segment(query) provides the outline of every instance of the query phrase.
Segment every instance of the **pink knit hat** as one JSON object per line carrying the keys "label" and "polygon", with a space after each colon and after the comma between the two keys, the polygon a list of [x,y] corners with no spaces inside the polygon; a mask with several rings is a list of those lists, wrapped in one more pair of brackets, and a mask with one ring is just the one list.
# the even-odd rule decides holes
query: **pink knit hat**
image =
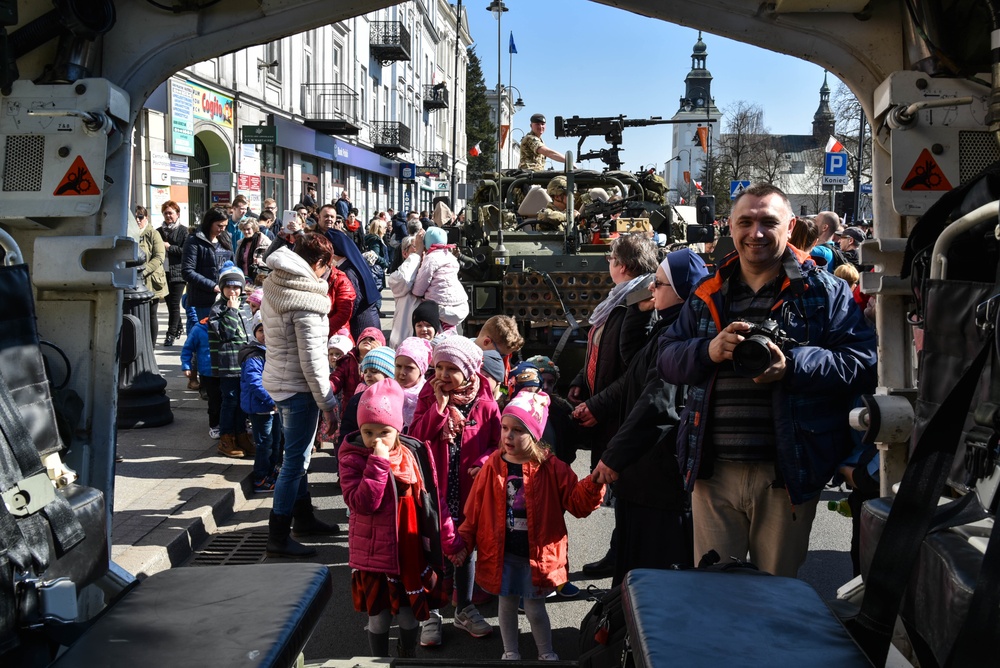
{"label": "pink knit hat", "polygon": [[378,342],[379,346],[386,346],[386,340],[384,334],[379,328],[373,327],[368,327],[361,332],[357,339],[358,344],[365,338],[372,338]]}
{"label": "pink knit hat", "polygon": [[413,360],[423,376],[426,373],[431,360],[432,348],[430,342],[425,339],[414,337],[408,337],[401,342],[397,347],[396,352],[397,357],[401,356],[405,356]]}
{"label": "pink knit hat", "polygon": [[521,392],[510,401],[504,409],[502,415],[514,417],[522,423],[536,442],[541,440],[547,421],[551,400],[545,392]]}
{"label": "pink knit hat", "polygon": [[443,361],[453,364],[461,370],[467,380],[473,377],[481,368],[483,356],[482,350],[476,345],[474,341],[463,336],[451,336],[441,342],[434,348],[433,359],[433,364]]}
{"label": "pink knit hat", "polygon": [[247,298],[247,302],[248,302],[257,306],[261,306],[263,295],[263,288],[255,288],[250,294]]}
{"label": "pink knit hat", "polygon": [[359,427],[368,424],[377,424],[390,426],[401,432],[403,428],[403,416],[404,394],[399,384],[392,377],[377,382],[364,391],[359,402],[357,416],[357,423]]}

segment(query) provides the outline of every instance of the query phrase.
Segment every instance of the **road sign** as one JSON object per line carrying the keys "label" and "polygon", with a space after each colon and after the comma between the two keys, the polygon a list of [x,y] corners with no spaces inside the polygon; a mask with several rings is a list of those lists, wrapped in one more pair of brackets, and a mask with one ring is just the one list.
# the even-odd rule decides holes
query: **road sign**
{"label": "road sign", "polygon": [[872,194],[873,190],[871,183],[865,183],[860,185],[860,192],[863,194]]}
{"label": "road sign", "polygon": [[751,183],[749,180],[740,181],[735,180],[731,181],[730,192],[730,197],[732,201],[741,193],[746,189],[750,187]]}
{"label": "road sign", "polygon": [[835,153],[829,152],[825,154],[825,161],[824,176],[847,176],[848,154],[839,152]]}
{"label": "road sign", "polygon": [[843,176],[836,176],[824,175],[822,178],[822,185],[837,185],[844,186],[848,185],[849,181],[849,177],[845,175]]}

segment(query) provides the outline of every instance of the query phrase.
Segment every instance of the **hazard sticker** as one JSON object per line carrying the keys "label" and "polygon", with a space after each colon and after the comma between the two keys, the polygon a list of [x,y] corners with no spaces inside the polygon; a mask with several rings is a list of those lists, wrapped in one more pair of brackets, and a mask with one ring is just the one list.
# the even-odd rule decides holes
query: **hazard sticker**
{"label": "hazard sticker", "polygon": [[100,195],[100,191],[94,178],[83,160],[82,156],[77,156],[69,169],[60,182],[53,194],[55,196],[89,196]]}
{"label": "hazard sticker", "polygon": [[909,172],[901,187],[901,190],[934,191],[950,191],[952,186],[942,170],[928,149],[924,148]]}

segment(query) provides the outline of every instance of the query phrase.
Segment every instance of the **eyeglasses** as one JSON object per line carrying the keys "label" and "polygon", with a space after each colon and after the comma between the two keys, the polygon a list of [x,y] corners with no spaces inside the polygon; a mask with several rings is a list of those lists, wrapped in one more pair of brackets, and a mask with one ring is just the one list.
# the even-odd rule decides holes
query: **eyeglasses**
{"label": "eyeglasses", "polygon": [[654,279],[653,285],[655,289],[658,289],[664,287],[671,287],[671,283],[662,282],[658,280]]}

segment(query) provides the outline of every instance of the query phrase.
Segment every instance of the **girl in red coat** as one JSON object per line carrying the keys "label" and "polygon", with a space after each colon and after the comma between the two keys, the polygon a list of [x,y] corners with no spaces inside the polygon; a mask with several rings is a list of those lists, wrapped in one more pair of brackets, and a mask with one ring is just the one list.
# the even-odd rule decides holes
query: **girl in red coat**
{"label": "girl in red coat", "polygon": [[[437,345],[432,358],[436,374],[421,389],[408,434],[429,444],[442,490],[442,517],[447,516],[457,526],[461,523],[463,508],[477,474],[495,448],[500,436],[500,415],[488,382],[479,372],[482,362],[483,351],[471,340],[461,336],[450,336]],[[457,602],[454,623],[456,627],[477,638],[492,634],[492,627],[483,617],[471,600],[475,574],[472,561],[455,570],[455,586]],[[420,643],[425,646],[441,645],[441,617],[435,610],[423,627]]]}
{"label": "girl in red coat", "polygon": [[[436,517],[439,499],[432,459],[423,443],[400,434],[402,427],[403,391],[394,379],[384,379],[367,388],[361,397],[357,414],[360,431],[348,435],[341,446],[339,459],[340,481],[345,501],[350,510],[349,531],[349,564],[352,569],[352,592],[355,609],[368,615],[367,629],[372,656],[388,656],[388,635],[391,618],[395,614],[400,630],[398,652],[400,657],[413,657],[420,632],[419,621],[427,619],[430,608],[439,606],[447,600],[439,574],[443,568],[442,546],[451,559],[460,560],[466,555],[453,530],[442,532],[445,527],[418,521],[422,517]],[[431,526],[433,535],[423,535],[421,527]],[[443,533],[450,533],[451,541],[445,541]]]}
{"label": "girl in red coat", "polygon": [[503,660],[519,660],[517,611],[519,598],[523,596],[525,612],[542,661],[559,660],[553,649],[550,623],[545,607],[546,596],[568,580],[567,563],[567,529],[564,519],[564,510],[578,517],[586,517],[600,505],[604,488],[589,476],[579,481],[570,467],[552,454],[541,439],[547,421],[550,399],[545,393],[519,393],[504,409],[501,425],[500,449],[491,455],[477,476],[465,507],[465,518],[458,531],[468,550],[479,549],[476,581],[485,591],[499,593],[498,619],[504,646]]}

